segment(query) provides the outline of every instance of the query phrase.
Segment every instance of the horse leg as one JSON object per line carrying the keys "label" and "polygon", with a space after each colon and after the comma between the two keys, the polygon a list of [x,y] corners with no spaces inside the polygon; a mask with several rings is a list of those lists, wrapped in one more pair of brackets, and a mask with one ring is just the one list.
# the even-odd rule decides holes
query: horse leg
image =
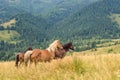
{"label": "horse leg", "polygon": [[20,61],[19,66],[22,65],[23,61],[24,63],[24,60],[20,60],[19,63]]}
{"label": "horse leg", "polygon": [[38,55],[34,58],[34,61],[35,67],[40,60],[40,54]]}
{"label": "horse leg", "polygon": [[22,61],[20,61],[19,66],[22,64]]}
{"label": "horse leg", "polygon": [[33,62],[33,61],[31,57],[32,53],[30,56],[30,60],[29,58],[30,62],[30,66]]}
{"label": "horse leg", "polygon": [[25,62],[25,65],[27,68],[28,64],[27,63],[29,62]]}
{"label": "horse leg", "polygon": [[37,63],[37,59],[35,58],[34,57],[33,61],[36,67]]}
{"label": "horse leg", "polygon": [[30,59],[30,66],[33,62],[32,59]]}
{"label": "horse leg", "polygon": [[25,66],[27,67],[28,65],[28,60],[30,59],[24,59]]}
{"label": "horse leg", "polygon": [[34,64],[35,62],[35,67],[37,64],[37,60],[35,58]]}
{"label": "horse leg", "polygon": [[17,67],[18,67],[19,61],[17,61],[15,65]]}
{"label": "horse leg", "polygon": [[16,58],[15,66],[18,67],[19,59],[19,55],[17,55]]}

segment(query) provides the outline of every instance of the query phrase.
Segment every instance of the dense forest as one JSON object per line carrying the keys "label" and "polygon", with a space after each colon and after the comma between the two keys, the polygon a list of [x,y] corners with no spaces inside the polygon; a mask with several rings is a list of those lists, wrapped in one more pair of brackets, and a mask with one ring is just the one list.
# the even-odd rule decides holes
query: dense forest
{"label": "dense forest", "polygon": [[[34,48],[36,48],[45,49],[50,43],[56,39],[60,40],[62,44],[66,43],[70,41],[73,42],[73,43],[75,47],[75,51],[81,51],[93,48],[100,47],[96,45],[98,44],[102,44],[106,42],[110,42],[112,38],[113,39],[116,39],[120,37],[120,27],[119,23],[120,15],[120,9],[119,4],[120,6],[120,1],[118,0],[81,0],[81,2],[77,0],[73,1],[74,0],[70,0],[70,2],[63,0],[58,1],[54,0],[55,2],[53,6],[50,6],[54,3],[50,2],[39,2],[44,0],[35,0],[35,2],[31,2],[31,7],[30,4],[26,4],[26,7],[18,1],[20,0],[15,0],[15,2],[11,0],[7,0],[9,1],[0,1],[0,56],[0,60],[11,60],[15,59],[15,56],[17,52],[24,52],[26,48],[30,46]],[[15,22],[5,27],[5,23],[11,22],[9,21],[13,19],[15,19]],[[1,36],[7,34],[7,37],[12,35],[13,36],[8,39],[1,39],[4,37],[1,37]],[[34,7],[37,3],[41,4],[40,6]],[[112,16],[117,14],[119,16],[115,17],[114,16]],[[26,3],[24,2],[28,0],[23,0],[23,2],[21,3]],[[115,42],[115,44],[119,44],[119,42]],[[48,4],[47,8],[45,5]]]}
{"label": "dense forest", "polygon": [[[58,32],[61,37],[64,33],[67,34],[62,37],[69,37],[74,36],[88,38],[96,37],[97,38],[119,38],[120,36],[120,30],[118,26],[119,26],[115,21],[114,23],[110,17],[113,14],[120,14],[120,7],[119,9],[120,1],[118,0],[104,0],[94,3],[93,4],[86,7],[81,10],[78,11],[69,17],[60,22],[55,25],[54,26],[55,29],[60,31],[61,32]],[[64,26],[69,26],[69,31],[67,27]],[[56,37],[58,35],[57,33]]]}

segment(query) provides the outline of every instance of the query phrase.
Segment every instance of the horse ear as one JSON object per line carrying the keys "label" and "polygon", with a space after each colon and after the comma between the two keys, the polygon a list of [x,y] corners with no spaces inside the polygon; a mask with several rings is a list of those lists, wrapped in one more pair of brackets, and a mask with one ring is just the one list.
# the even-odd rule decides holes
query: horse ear
{"label": "horse ear", "polygon": [[29,47],[28,50],[32,50],[32,47]]}

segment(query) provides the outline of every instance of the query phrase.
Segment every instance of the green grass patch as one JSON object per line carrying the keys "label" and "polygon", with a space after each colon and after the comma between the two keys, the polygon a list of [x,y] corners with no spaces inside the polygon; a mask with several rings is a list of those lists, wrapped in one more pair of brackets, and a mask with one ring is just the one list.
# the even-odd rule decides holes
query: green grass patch
{"label": "green grass patch", "polygon": [[117,23],[120,27],[120,14],[113,14],[109,17],[115,22],[117,22]]}
{"label": "green grass patch", "polygon": [[21,35],[17,32],[13,30],[3,30],[1,31],[0,32],[0,42],[1,40],[8,41],[12,41],[13,39],[13,41],[18,39],[20,36]]}
{"label": "green grass patch", "polygon": [[112,53],[113,51],[113,49],[108,49],[108,53]]}

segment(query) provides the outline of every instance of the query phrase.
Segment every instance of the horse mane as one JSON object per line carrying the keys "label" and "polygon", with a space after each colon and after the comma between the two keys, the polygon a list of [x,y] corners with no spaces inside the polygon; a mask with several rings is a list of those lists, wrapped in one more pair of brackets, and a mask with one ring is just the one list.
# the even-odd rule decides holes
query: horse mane
{"label": "horse mane", "polygon": [[49,47],[57,46],[56,45],[57,43],[61,43],[60,42],[59,40],[55,40],[54,42],[49,45]]}
{"label": "horse mane", "polygon": [[58,44],[62,45],[61,44],[59,40],[56,40],[52,43],[51,43],[47,49],[47,50],[51,51],[55,51],[57,48],[57,44]]}

